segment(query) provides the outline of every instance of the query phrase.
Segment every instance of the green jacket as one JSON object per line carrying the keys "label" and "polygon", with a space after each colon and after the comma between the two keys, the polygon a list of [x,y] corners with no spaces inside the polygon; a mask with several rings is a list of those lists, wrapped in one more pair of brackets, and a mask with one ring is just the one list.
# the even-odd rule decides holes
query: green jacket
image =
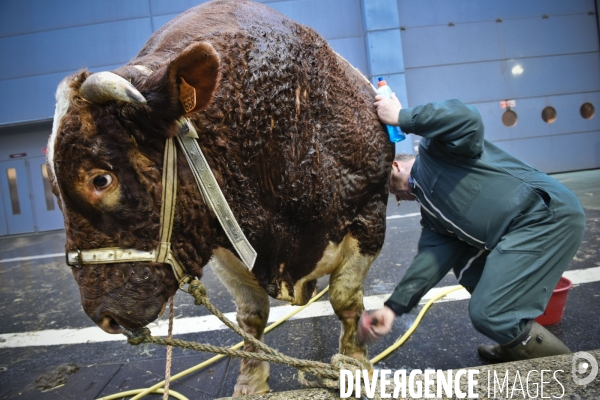
{"label": "green jacket", "polygon": [[[399,126],[405,132],[422,136],[419,146],[419,152],[411,172],[414,183],[413,192],[421,205],[422,227],[427,233],[455,237],[478,249],[491,250],[495,248],[515,220],[539,208],[540,198],[548,205],[553,196],[560,196],[560,192],[567,189],[551,178],[512,156],[484,139],[484,128],[480,113],[472,106],[466,105],[458,100],[449,100],[439,103],[431,103],[410,109],[402,109],[399,115]],[[386,304],[398,314],[409,311],[428,290],[440,281],[448,271],[437,271],[436,267],[428,264],[428,258],[417,256],[404,277]],[[528,242],[523,239],[523,250],[527,251]]]}

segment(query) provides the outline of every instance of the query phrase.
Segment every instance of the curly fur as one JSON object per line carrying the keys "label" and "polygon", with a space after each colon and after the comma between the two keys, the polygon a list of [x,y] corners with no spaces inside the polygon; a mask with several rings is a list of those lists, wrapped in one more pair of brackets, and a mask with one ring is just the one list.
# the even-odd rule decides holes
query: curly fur
{"label": "curly fur", "polygon": [[[374,89],[357,71],[344,62],[315,31],[292,21],[262,5],[245,1],[219,0],[193,8],[159,29],[131,63],[114,71],[130,81],[147,100],[147,105],[115,102],[93,104],[78,95],[78,87],[90,74],[83,70],[70,77],[72,90],[71,106],[61,123],[56,144],[54,164],[66,218],[67,250],[115,246],[148,250],[157,246],[160,216],[162,160],[165,138],[177,134],[175,120],[185,113],[170,79],[173,60],[187,48],[201,42],[209,43],[219,55],[218,85],[207,108],[189,115],[198,131],[200,145],[236,217],[258,255],[253,274],[271,296],[278,296],[284,284],[293,297],[294,283],[312,271],[329,243],[339,243],[348,233],[358,240],[361,253],[375,256],[383,245],[389,172],[394,150],[373,109]],[[178,289],[168,266],[149,263],[145,265],[115,264],[74,269],[85,311],[96,321],[110,313],[124,327],[140,327],[156,317],[167,298]],[[233,250],[216,218],[207,209],[181,152],[178,157],[179,189],[172,243],[177,258],[198,277],[217,246]],[[81,181],[81,171],[97,167],[115,174],[119,183],[118,202],[101,209],[88,203],[75,182]],[[142,64],[154,72],[148,77],[132,66]],[[312,291],[314,281],[305,290]]]}

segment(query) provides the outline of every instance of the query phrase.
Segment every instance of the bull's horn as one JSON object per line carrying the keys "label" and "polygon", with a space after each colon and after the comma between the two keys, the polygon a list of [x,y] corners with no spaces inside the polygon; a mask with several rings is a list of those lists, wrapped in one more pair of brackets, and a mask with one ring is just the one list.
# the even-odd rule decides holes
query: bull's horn
{"label": "bull's horn", "polygon": [[94,103],[100,104],[110,100],[117,100],[132,103],[146,103],[146,99],[142,95],[132,84],[122,77],[111,72],[104,71],[90,75],[82,85],[80,89],[81,95],[86,99]]}

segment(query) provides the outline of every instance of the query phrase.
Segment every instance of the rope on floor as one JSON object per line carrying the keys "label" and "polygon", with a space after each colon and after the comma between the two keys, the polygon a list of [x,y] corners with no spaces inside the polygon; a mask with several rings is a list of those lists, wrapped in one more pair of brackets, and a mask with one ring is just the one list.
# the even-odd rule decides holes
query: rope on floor
{"label": "rope on floor", "polygon": [[150,333],[149,329],[145,328],[131,333],[128,337],[128,342],[133,345],[144,343],[149,343],[220,354],[237,357],[283,364],[287,365],[320,378],[324,387],[336,388],[340,373],[340,369],[345,369],[349,366],[354,366],[354,369],[362,369],[366,367],[356,359],[339,354],[334,355],[331,364],[316,361],[300,359],[288,356],[269,346],[245,332],[236,324],[228,319],[211,303],[206,295],[206,289],[200,280],[195,280],[190,283],[188,290],[195,300],[195,304],[204,306],[227,326],[261,352],[252,352],[211,345],[153,336]]}
{"label": "rope on floor", "polygon": [[[228,355],[234,357],[244,357],[254,359],[286,364],[300,369],[299,380],[301,384],[312,387],[319,386],[337,390],[339,386],[339,373],[341,369],[353,370],[365,368],[360,362],[352,358],[338,354],[332,357],[332,364],[294,358],[285,355],[250,336],[229,320],[217,309],[211,304],[206,295],[206,289],[200,281],[195,280],[189,285],[190,293],[194,296],[196,305],[202,304],[228,326],[265,353],[246,352],[236,350],[243,346],[243,341],[229,348],[183,341],[177,339],[154,337],[150,335],[150,331],[146,327],[127,338],[130,344],[152,343],[169,346],[176,346],[201,351],[214,352],[220,354],[172,377],[171,382],[207,366]],[[403,344],[417,328],[426,312],[434,302],[452,292],[461,289],[463,286],[455,286],[444,291],[435,296],[426,303],[407,332],[402,336],[391,346],[370,361],[374,364],[384,358]],[[150,393],[165,393],[161,388],[165,383],[165,380],[147,389],[140,389],[119,393],[99,399],[97,400],[112,400],[128,396],[137,395],[130,400],[137,400]],[[264,332],[265,334],[317,300],[327,291],[328,287],[312,298],[306,305],[295,310],[266,328]],[[179,400],[189,400],[184,396],[172,390],[168,393]],[[309,381],[306,377],[306,372],[319,377],[317,381]]]}

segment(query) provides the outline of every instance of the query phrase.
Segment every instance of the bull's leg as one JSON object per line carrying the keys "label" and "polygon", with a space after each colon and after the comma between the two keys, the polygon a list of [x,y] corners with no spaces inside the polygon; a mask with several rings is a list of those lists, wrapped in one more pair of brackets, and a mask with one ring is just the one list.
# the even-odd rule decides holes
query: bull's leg
{"label": "bull's leg", "polygon": [[348,235],[343,240],[342,259],[340,265],[330,274],[330,301],[335,312],[341,322],[342,328],[339,347],[340,353],[357,359],[363,363],[368,369],[372,368],[368,356],[368,349],[366,345],[357,343],[357,327],[358,321],[364,310],[363,299],[363,282],[370,267],[377,255],[365,255],[360,253],[358,240]]}
{"label": "bull's leg", "polygon": [[[261,288],[253,275],[232,253],[220,247],[214,254],[211,264],[213,270],[235,299],[237,310],[237,323],[246,332],[262,341],[269,314],[269,301],[265,290]],[[254,360],[242,359],[240,367],[240,372],[232,395],[237,396],[249,394],[267,393],[271,390],[268,385],[269,373],[270,368],[267,362]],[[251,343],[245,342],[244,351],[257,351]]]}

